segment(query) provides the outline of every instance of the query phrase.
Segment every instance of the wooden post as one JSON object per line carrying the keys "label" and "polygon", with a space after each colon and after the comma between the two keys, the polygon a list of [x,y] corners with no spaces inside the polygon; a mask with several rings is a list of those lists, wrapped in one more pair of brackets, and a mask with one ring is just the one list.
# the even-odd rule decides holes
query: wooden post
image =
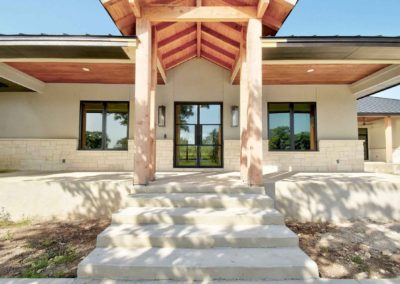
{"label": "wooden post", "polygon": [[150,153],[150,145],[149,141],[150,131],[150,97],[151,75],[151,49],[152,33],[150,21],[144,18],[137,18],[136,23],[136,28],[139,44],[136,50],[136,61],[135,66],[136,70],[135,75],[135,94],[134,117],[135,121],[134,138],[135,143],[134,160],[134,184],[147,185],[150,179],[149,175]]}
{"label": "wooden post", "polygon": [[240,73],[240,165],[241,181],[248,183],[248,171],[247,148],[247,122],[248,100],[248,86],[246,54],[246,42],[247,28],[243,27],[242,31],[242,35],[240,51],[240,58],[239,58],[241,66]]}
{"label": "wooden post", "polygon": [[248,180],[249,185],[263,185],[263,157],[262,122],[262,49],[261,45],[262,27],[262,22],[258,19],[250,19],[248,24],[247,33],[247,43],[246,47],[248,91],[247,133],[247,140]]}
{"label": "wooden post", "polygon": [[385,134],[386,154],[386,162],[388,163],[392,163],[393,145],[393,141],[392,122],[392,118],[389,116],[388,116],[384,118],[385,130]]}
{"label": "wooden post", "polygon": [[151,76],[150,99],[150,155],[149,174],[149,178],[151,181],[155,181],[156,163],[156,117],[156,98],[157,76],[157,58],[158,54],[157,45],[156,32],[154,27],[152,30],[152,41],[151,64]]}

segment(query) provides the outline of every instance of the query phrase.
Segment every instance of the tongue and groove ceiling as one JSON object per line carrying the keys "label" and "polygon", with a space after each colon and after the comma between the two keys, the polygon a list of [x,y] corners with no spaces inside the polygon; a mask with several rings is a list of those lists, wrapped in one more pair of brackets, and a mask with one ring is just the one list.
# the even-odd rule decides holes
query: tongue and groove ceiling
{"label": "tongue and groove ceiling", "polygon": [[[243,26],[241,23],[227,22],[159,22],[154,24],[158,46],[158,51],[159,59],[165,70],[171,69],[195,57],[201,57],[231,71],[232,72],[239,57]],[[262,16],[263,30],[263,36],[275,35],[293,8],[296,1],[290,0],[272,0],[268,1],[250,0],[145,0],[138,1],[130,0],[101,0],[104,6],[120,30],[123,35],[130,36],[135,35],[135,31],[136,15],[140,13],[137,8],[170,6],[185,7],[208,6],[225,6],[229,7],[236,6],[258,8],[263,2],[266,8]]]}

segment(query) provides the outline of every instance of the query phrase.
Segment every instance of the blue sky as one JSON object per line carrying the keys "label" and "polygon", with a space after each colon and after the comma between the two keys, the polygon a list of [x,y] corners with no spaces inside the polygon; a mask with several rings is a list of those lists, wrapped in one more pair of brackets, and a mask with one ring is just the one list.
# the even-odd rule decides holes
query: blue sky
{"label": "blue sky", "polygon": [[[400,36],[400,18],[398,14],[400,10],[400,0],[299,0],[298,4],[280,31],[278,35],[282,36],[293,35],[371,35]],[[120,33],[98,0],[0,0],[0,34],[16,34],[20,33],[33,34],[45,33],[50,34],[90,34],[101,35],[108,34],[119,35]],[[400,86],[395,90],[385,92],[385,96],[392,97],[400,99]]]}

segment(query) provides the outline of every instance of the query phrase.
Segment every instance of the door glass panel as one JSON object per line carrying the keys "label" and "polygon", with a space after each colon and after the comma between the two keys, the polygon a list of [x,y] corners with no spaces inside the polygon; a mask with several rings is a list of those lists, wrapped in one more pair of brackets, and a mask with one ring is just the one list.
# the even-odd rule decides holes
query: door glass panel
{"label": "door glass panel", "polygon": [[221,147],[219,146],[201,146],[200,148],[199,146],[200,158],[200,166],[207,167],[217,167],[221,166],[221,160],[222,162],[221,155]]}
{"label": "door glass panel", "polygon": [[196,167],[197,165],[197,146],[176,146],[176,152],[175,150],[176,156],[176,166],[181,167]]}
{"label": "door glass panel", "polygon": [[176,128],[176,144],[179,145],[187,145],[189,144],[194,145],[195,143],[195,139],[196,135],[195,130],[196,129],[195,125],[177,125]]}
{"label": "door glass panel", "polygon": [[82,125],[86,128],[83,129],[82,142],[83,148],[88,150],[93,149],[102,149],[102,135],[103,131],[102,129],[103,121],[102,123],[103,117],[103,103],[85,103],[83,106],[83,121]]}
{"label": "door glass panel", "polygon": [[202,125],[202,144],[205,145],[220,145],[221,143],[221,135],[220,126],[218,125]]}
{"label": "door glass panel", "polygon": [[127,137],[128,129],[128,103],[109,103],[107,106],[107,110],[106,125],[107,129],[106,134],[107,132],[106,139],[107,139],[106,144],[107,149],[128,149],[128,141]]}
{"label": "door glass panel", "polygon": [[183,104],[181,105],[177,105],[176,108],[176,124],[197,124],[197,105],[189,105]]}
{"label": "door glass panel", "polygon": [[221,107],[222,106],[218,105],[205,104],[200,106],[200,124],[221,124]]}
{"label": "door glass panel", "polygon": [[295,150],[313,150],[315,144],[310,142],[313,137],[311,137],[311,130],[313,127],[312,119],[313,117],[312,110],[312,106],[309,104],[304,104],[298,103],[294,105],[294,110],[293,108],[294,116],[294,136]]}
{"label": "door glass panel", "polygon": [[281,104],[270,104],[269,107],[269,150],[290,150],[290,105],[285,103]]}

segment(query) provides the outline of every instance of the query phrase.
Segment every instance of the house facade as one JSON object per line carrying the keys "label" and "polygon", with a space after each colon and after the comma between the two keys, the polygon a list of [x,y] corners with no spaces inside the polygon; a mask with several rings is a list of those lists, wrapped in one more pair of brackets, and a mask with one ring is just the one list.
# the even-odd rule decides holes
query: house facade
{"label": "house facade", "polygon": [[0,36],[0,170],[78,171],[134,171],[136,183],[146,184],[153,179],[155,171],[215,170],[240,171],[243,180],[253,185],[261,184],[263,173],[278,171],[362,171],[364,159],[363,141],[358,140],[357,99],[397,84],[400,77],[400,39],[376,37],[273,37],[295,5],[295,1],[251,1],[244,6],[209,3],[161,7],[142,1],[140,6],[121,1],[101,1],[124,36],[61,36]]}
{"label": "house facade", "polygon": [[360,140],[364,141],[364,158],[366,161],[377,162],[382,162],[398,164],[400,163],[400,100],[375,97],[368,97],[358,101],[358,114],[359,136]]}

